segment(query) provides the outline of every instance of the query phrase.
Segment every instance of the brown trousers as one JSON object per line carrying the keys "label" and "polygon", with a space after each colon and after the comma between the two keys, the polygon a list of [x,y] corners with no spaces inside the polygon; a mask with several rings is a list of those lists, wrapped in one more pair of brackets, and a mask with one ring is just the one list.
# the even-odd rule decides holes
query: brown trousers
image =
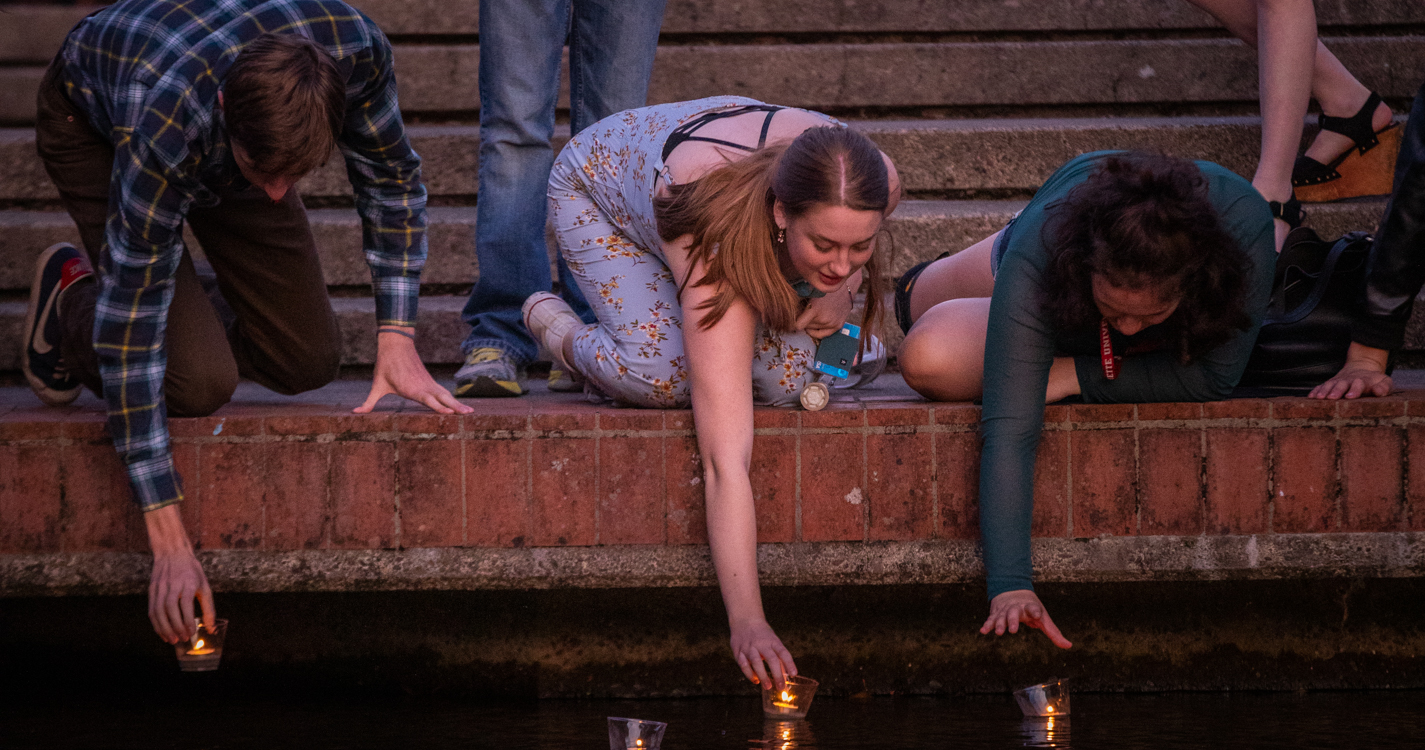
{"label": "brown trousers", "polygon": [[[276,204],[258,187],[216,189],[221,203],[211,208],[192,208],[186,219],[216,274],[218,289],[237,319],[229,331],[202,287],[187,248],[177,271],[174,296],[168,313],[165,343],[167,362],[164,389],[168,412],[171,416],[205,416],[229,401],[241,376],[288,395],[325,386],[339,374],[341,342],[304,206],[294,189]],[[60,63],[57,57],[39,86],[36,149],[80,235],[86,251],[97,272],[101,268],[114,154],[111,143],[96,131],[64,92]],[[102,395],[102,383],[92,341],[97,284],[81,283],[66,292],[60,317],[62,356],[88,387]]]}

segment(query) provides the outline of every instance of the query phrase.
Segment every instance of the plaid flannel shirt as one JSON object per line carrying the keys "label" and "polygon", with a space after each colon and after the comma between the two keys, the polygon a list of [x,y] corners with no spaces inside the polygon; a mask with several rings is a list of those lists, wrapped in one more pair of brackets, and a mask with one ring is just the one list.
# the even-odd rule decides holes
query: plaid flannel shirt
{"label": "plaid flannel shirt", "polygon": [[420,276],[426,253],[426,194],[420,180],[420,160],[409,144],[400,115],[389,42],[370,19],[339,0],[124,0],[85,19],[70,33],[61,52],[67,93],[99,132],[107,135],[115,149],[104,257],[93,337],[109,410],[108,427],[128,472],[136,500],[145,512],[182,500],[182,488],[173,463],[162,391],[166,364],[164,333],[176,272],[183,250],[181,229],[189,208],[217,205],[217,197],[208,186],[234,172],[218,97],[223,79],[242,46],[266,32],[301,34],[316,41],[335,58],[347,81],[347,110],[339,143],[363,226],[363,248],[372,273],[378,324],[413,325],[416,318]]}

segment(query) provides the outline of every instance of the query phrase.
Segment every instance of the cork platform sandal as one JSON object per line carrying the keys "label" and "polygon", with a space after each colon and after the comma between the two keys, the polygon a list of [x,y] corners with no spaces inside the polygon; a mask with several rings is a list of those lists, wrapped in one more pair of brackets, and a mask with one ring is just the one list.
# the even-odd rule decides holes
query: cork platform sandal
{"label": "cork platform sandal", "polygon": [[1374,91],[1363,107],[1354,115],[1348,118],[1331,117],[1323,114],[1319,116],[1320,129],[1345,135],[1353,140],[1354,146],[1327,165],[1304,155],[1298,156],[1294,165],[1292,180],[1296,198],[1307,203],[1327,202],[1356,197],[1387,195],[1391,192],[1395,161],[1401,144],[1402,127],[1394,123],[1377,132],[1372,127],[1373,114],[1383,101]]}

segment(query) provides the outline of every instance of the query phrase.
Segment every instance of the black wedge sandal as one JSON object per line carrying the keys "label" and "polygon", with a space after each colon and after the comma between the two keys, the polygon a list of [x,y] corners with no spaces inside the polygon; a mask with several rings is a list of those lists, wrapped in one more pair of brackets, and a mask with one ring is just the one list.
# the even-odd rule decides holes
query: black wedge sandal
{"label": "black wedge sandal", "polygon": [[1319,130],[1342,134],[1352,139],[1354,146],[1327,165],[1304,155],[1299,155],[1294,163],[1292,181],[1298,199],[1303,202],[1327,202],[1347,198],[1390,194],[1392,186],[1394,163],[1400,147],[1401,128],[1394,123],[1377,132],[1372,125],[1374,113],[1384,100],[1373,91],[1367,101],[1356,114],[1346,119],[1319,114]]}

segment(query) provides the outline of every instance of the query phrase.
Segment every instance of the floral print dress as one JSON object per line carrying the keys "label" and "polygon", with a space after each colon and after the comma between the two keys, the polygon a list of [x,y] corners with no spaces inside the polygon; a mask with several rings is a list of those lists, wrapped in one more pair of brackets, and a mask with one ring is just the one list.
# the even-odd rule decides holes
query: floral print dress
{"label": "floral print dress", "polygon": [[[602,394],[632,405],[656,408],[686,407],[690,403],[688,366],[682,339],[683,314],[678,299],[678,285],[663,254],[652,203],[660,180],[674,184],[660,156],[668,134],[685,122],[709,110],[761,103],[744,97],[722,96],[622,111],[596,123],[573,137],[555,160],[548,188],[549,213],[560,251],[599,321],[574,335],[574,364]],[[817,377],[811,368],[816,343],[805,332],[778,333],[758,327],[751,375],[755,404],[780,406],[796,404],[802,388]]]}

